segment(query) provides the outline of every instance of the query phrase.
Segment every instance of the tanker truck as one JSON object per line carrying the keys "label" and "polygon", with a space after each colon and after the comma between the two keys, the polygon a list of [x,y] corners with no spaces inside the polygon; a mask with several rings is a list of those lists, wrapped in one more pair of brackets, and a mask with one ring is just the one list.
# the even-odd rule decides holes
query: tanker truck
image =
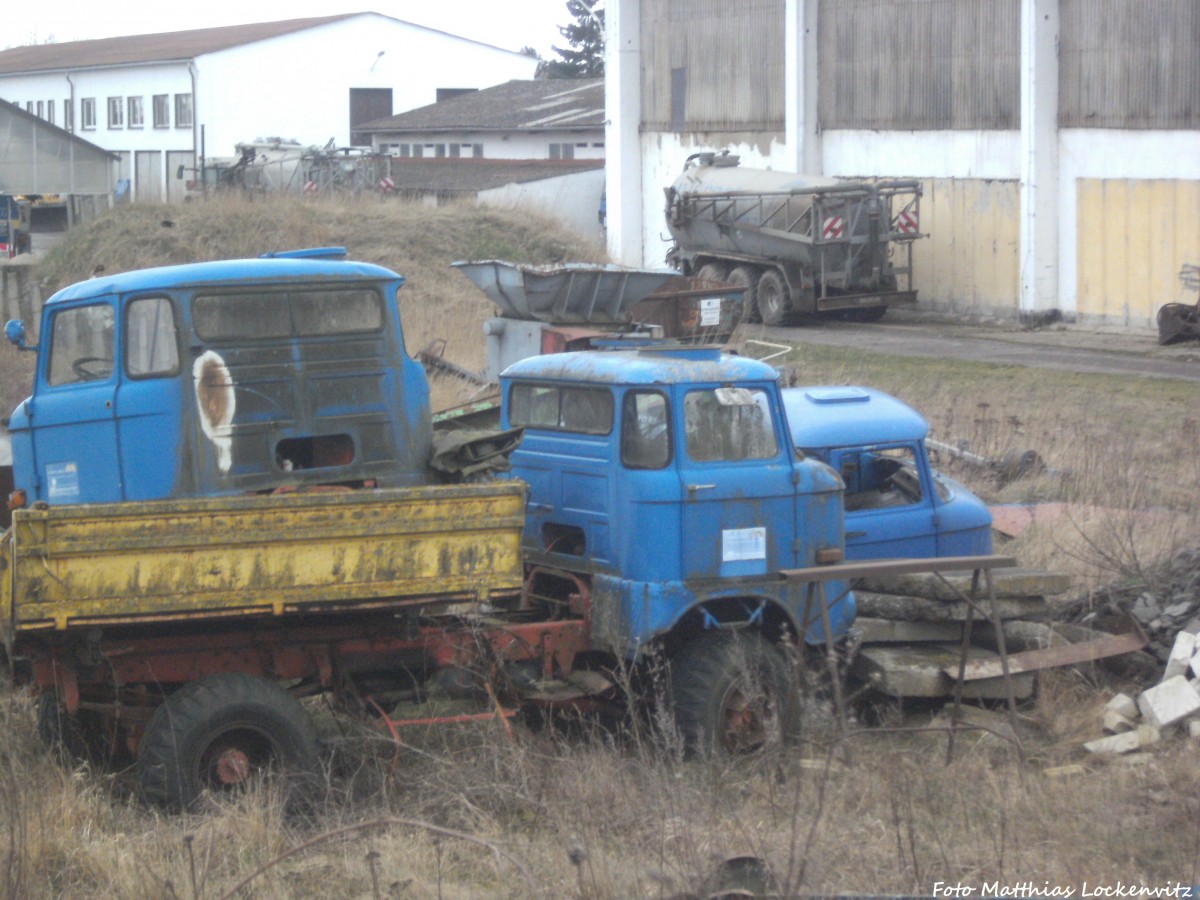
{"label": "tanker truck", "polygon": [[920,182],[912,179],[869,183],[742,167],[736,154],[707,152],[690,155],[679,178],[666,191],[666,219],[673,241],[666,262],[686,274],[743,286],[746,318],[774,326],[795,317],[823,314],[836,315],[862,321],[878,321],[890,306],[915,303],[916,291],[912,289],[912,242],[919,237]]}

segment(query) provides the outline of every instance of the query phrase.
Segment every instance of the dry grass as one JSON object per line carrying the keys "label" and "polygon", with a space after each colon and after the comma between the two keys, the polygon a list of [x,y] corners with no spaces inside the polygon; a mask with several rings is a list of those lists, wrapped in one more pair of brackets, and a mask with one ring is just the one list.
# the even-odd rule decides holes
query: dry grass
{"label": "dry grass", "polygon": [[[36,738],[31,696],[0,683],[0,895],[19,897],[668,897],[709,895],[719,862],[746,854],[768,862],[779,893],[932,894],[936,882],[1005,886],[1160,885],[1200,883],[1200,770],[1195,743],[1175,736],[1134,762],[1087,758],[1078,743],[1098,735],[1099,707],[1117,685],[1096,685],[1066,670],[1044,678],[1025,714],[1024,761],[1009,742],[983,732],[959,739],[955,762],[945,765],[945,733],[874,730],[851,737],[851,765],[819,741],[798,752],[722,765],[685,761],[642,729],[621,733],[585,723],[569,731],[516,729],[511,740],[494,724],[406,732],[396,761],[381,733],[322,711],[328,746],[327,792],[311,809],[289,812],[268,786],[199,815],[167,816],[135,801],[128,773],[67,772],[54,764]],[[1068,571],[1084,586],[1139,573],[1197,533],[1196,497],[1200,488],[1194,388],[1174,383],[879,356],[808,346],[791,358],[803,382],[870,384],[897,394],[928,414],[936,437],[989,456],[1030,447],[1067,476],[1048,475],[1003,486],[962,468],[953,473],[991,501],[1055,500],[1073,504],[1069,517],[1034,528],[1006,548],[1026,563]],[[41,275],[60,283],[76,279],[102,261],[109,270],[334,242],[410,276],[405,316],[410,349],[435,336],[451,339],[450,357],[472,368],[483,362],[463,348],[478,340],[486,303],[445,262],[462,257],[506,257],[541,262],[599,256],[572,245],[542,222],[474,210],[432,210],[371,202],[353,204],[210,204],[158,210],[134,209],[72,234]],[[883,715],[890,724],[927,721],[911,710]]]}

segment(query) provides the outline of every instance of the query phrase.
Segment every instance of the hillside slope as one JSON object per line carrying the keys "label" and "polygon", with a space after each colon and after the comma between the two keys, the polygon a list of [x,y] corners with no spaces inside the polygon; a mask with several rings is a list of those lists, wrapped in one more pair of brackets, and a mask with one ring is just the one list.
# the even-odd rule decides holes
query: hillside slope
{"label": "hillside slope", "polygon": [[[334,245],[347,247],[350,258],[384,265],[408,279],[401,297],[407,348],[413,354],[437,337],[447,340],[446,357],[472,370],[484,366],[482,320],[493,313],[490,303],[464,276],[448,267],[453,260],[497,258],[536,264],[607,261],[603,247],[576,237],[554,222],[525,212],[460,205],[432,208],[395,199],[370,197],[313,201],[283,197],[253,202],[233,196],[182,205],[141,205],[121,207],[92,222],[75,227],[39,264],[36,274],[43,298],[64,286],[87,278],[101,266],[106,274],[156,266],[217,259],[250,257],[271,251]],[[33,354],[19,354],[0,348],[0,418],[28,393]]]}

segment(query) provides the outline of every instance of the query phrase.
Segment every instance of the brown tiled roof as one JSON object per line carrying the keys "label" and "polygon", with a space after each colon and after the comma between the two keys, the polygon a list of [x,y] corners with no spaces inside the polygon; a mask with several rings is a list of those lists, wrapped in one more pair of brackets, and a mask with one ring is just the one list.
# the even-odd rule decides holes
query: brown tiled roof
{"label": "brown tiled roof", "polygon": [[338,15],[144,35],[139,35],[60,43],[23,46],[0,51],[0,74],[7,74],[193,59],[198,56],[300,31],[362,14],[350,13]]}
{"label": "brown tiled roof", "polygon": [[453,159],[397,158],[392,160],[391,178],[398,192],[435,192],[441,194],[474,193],[514,183],[522,183],[589,171],[603,167],[605,163],[603,159],[562,161],[526,160]]}
{"label": "brown tiled roof", "polygon": [[355,130],[392,135],[405,132],[591,130],[604,128],[604,79],[543,79],[539,80],[513,80],[500,85],[460,95],[444,101],[357,126]]}

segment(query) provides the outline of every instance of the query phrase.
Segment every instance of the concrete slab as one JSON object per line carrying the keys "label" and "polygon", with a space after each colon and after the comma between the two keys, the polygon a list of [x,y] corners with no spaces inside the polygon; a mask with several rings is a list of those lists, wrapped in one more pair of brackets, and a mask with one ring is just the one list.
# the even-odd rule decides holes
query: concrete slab
{"label": "concrete slab", "polygon": [[1093,754],[1121,754],[1130,753],[1157,742],[1161,737],[1159,730],[1151,725],[1142,725],[1136,729],[1128,732],[1086,742],[1083,747]]}
{"label": "concrete slab", "polygon": [[[874,645],[862,648],[851,666],[852,673],[882,693],[895,697],[951,697],[955,682],[941,672],[942,667],[957,666],[960,648],[954,644],[928,644],[907,646]],[[962,697],[971,699],[1002,699],[1007,696],[1003,678],[988,678],[965,683]],[[1011,678],[1016,699],[1025,699],[1032,695],[1034,684],[1034,673],[1025,673]],[[994,659],[997,654],[983,648],[971,647],[968,654],[968,661]]]}
{"label": "concrete slab", "polygon": [[1138,699],[1139,710],[1148,723],[1158,728],[1162,728],[1185,719],[1200,712],[1200,694],[1193,685],[1182,675],[1177,675],[1143,692]]}
{"label": "concrete slab", "polygon": [[946,641],[961,641],[965,624],[958,622],[936,622],[900,621],[878,618],[864,617],[860,615],[855,620],[854,627],[858,629],[864,644],[883,643],[910,643]]}
{"label": "concrete slab", "polygon": [[[992,570],[996,594],[1000,598],[1042,598],[1061,594],[1070,590],[1070,577],[1064,574],[1024,568],[998,568]],[[957,594],[932,572],[902,575],[872,576],[859,581],[864,591],[897,594],[934,600],[957,600]],[[951,586],[969,597],[972,579],[972,571],[942,573]],[[983,592],[983,578],[979,589]]]}
{"label": "concrete slab", "polygon": [[[951,601],[868,591],[856,589],[855,594],[859,616],[914,622],[959,622],[967,620],[968,605],[959,601]],[[1001,619],[1050,619],[1051,608],[1045,599],[1038,597],[1003,599],[997,601]],[[986,612],[990,609],[986,601],[979,607]],[[980,622],[980,613],[976,612],[974,619]]]}
{"label": "concrete slab", "polygon": [[1197,636],[1181,630],[1177,635],[1166,664],[1163,680],[1164,681],[1179,675],[1188,675],[1197,647]]}
{"label": "concrete slab", "polygon": [[1132,730],[1139,726],[1137,718],[1131,718],[1111,710],[1105,710],[1103,718],[1103,727],[1105,731],[1115,734],[1122,733]]}
{"label": "concrete slab", "polygon": [[1140,717],[1140,710],[1135,699],[1124,693],[1118,693],[1108,701],[1105,706],[1105,712],[1114,712],[1126,718],[1135,720]]}

